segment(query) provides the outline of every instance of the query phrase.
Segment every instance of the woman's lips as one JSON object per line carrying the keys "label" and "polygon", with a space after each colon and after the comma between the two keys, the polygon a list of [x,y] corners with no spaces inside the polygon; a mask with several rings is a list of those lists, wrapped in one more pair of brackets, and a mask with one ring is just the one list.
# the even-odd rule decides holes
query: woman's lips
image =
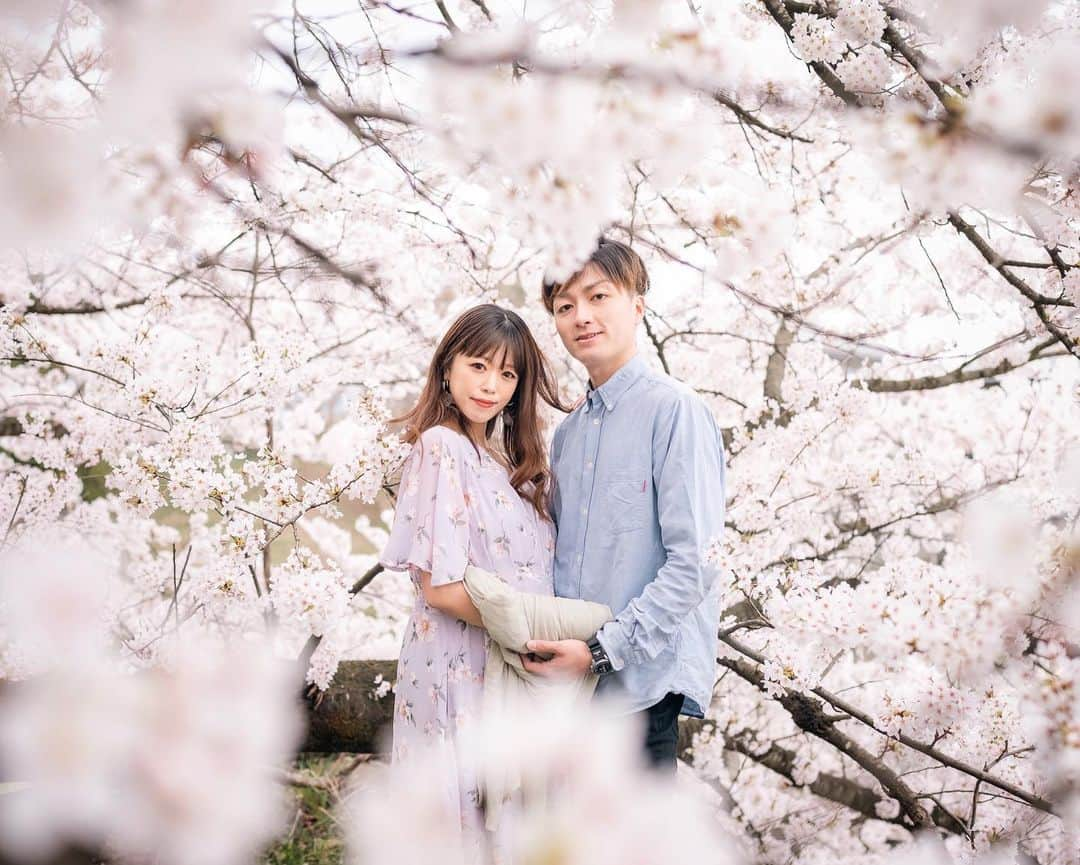
{"label": "woman's lips", "polygon": [[588,344],[595,340],[596,337],[600,335],[601,332],[593,332],[593,333],[580,336],[575,340],[580,344]]}
{"label": "woman's lips", "polygon": [[470,398],[475,402],[483,408],[488,409],[492,407],[497,404],[494,402],[488,402],[474,398]]}

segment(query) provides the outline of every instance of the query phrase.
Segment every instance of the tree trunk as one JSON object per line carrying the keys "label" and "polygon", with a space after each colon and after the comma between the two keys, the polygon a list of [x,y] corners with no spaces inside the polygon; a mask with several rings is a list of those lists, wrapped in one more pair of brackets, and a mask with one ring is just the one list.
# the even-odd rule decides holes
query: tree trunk
{"label": "tree trunk", "polygon": [[309,725],[303,751],[323,753],[343,752],[356,753],[387,753],[390,745],[390,726],[393,716],[394,697],[392,691],[379,699],[374,696],[376,678],[381,675],[383,680],[391,683],[395,681],[397,660],[349,660],[341,663],[329,688],[310,701],[308,716]]}

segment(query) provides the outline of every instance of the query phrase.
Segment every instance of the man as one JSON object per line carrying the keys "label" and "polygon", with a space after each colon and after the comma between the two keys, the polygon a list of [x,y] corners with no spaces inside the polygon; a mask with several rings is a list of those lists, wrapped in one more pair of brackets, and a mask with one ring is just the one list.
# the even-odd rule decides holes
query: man
{"label": "man", "polygon": [[591,670],[601,676],[596,693],[617,703],[620,711],[643,714],[646,728],[645,750],[653,767],[673,772],[676,766],[677,725],[679,714],[703,717],[715,682],[715,659],[719,610],[716,568],[705,560],[707,546],[723,530],[725,470],[722,439],[714,418],[702,400],[687,386],[649,367],[637,351],[636,330],[644,315],[648,276],[639,255],[622,243],[603,239],[585,266],[563,283],[545,282],[542,295],[566,349],[589,371],[588,397],[557,427],[552,444],[552,467],[555,483],[550,510],[558,528],[555,562],[555,594],[605,603],[618,614],[588,641],[531,641],[525,667],[542,676],[580,676]]}

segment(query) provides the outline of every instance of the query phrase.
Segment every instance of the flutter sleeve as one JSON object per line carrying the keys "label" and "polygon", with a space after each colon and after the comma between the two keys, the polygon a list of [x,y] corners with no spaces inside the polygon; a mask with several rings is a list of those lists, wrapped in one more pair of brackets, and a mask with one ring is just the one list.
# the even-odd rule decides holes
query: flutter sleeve
{"label": "flutter sleeve", "polygon": [[447,428],[436,426],[425,431],[417,441],[403,468],[392,529],[379,563],[388,569],[399,571],[409,570],[414,580],[418,580],[418,570],[431,573],[431,585],[437,586],[461,580],[469,563],[469,516],[462,464],[463,448],[469,445],[463,437]]}

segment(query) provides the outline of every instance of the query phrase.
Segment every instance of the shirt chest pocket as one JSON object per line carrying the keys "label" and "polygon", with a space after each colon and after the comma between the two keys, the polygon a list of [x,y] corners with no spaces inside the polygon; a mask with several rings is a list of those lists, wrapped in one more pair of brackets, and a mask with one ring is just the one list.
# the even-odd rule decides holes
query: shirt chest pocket
{"label": "shirt chest pocket", "polygon": [[645,470],[638,471],[621,471],[611,475],[606,483],[610,524],[610,530],[614,533],[642,530],[648,527],[651,513],[652,484],[651,479]]}

